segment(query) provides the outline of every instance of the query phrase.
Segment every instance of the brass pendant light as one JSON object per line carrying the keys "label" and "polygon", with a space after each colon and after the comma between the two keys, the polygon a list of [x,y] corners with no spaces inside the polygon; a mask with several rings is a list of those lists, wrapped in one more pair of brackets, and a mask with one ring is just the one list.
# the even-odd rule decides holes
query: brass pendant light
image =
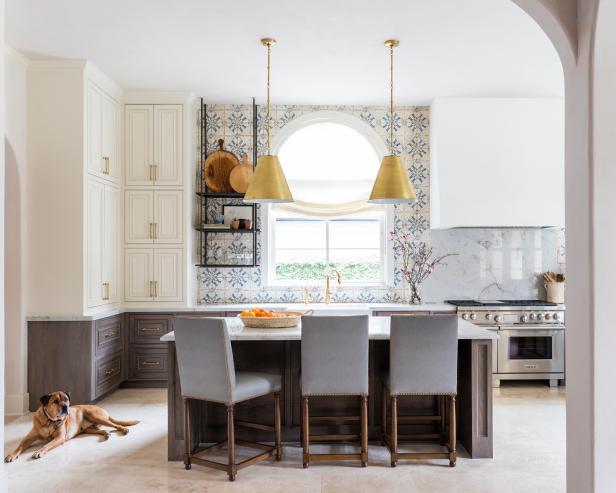
{"label": "brass pendant light", "polygon": [[399,45],[399,41],[391,39],[384,42],[390,51],[390,155],[384,156],[383,158],[369,198],[368,202],[384,204],[407,203],[412,203],[417,199],[414,190],[402,161],[399,157],[395,155],[394,144],[394,113],[393,90],[393,49]]}
{"label": "brass pendant light", "polygon": [[293,202],[293,198],[279,160],[277,156],[271,154],[270,149],[270,69],[271,47],[277,40],[270,38],[261,39],[261,44],[267,47],[267,93],[266,116],[267,140],[267,154],[259,158],[252,178],[244,197],[244,202],[255,203],[284,203]]}

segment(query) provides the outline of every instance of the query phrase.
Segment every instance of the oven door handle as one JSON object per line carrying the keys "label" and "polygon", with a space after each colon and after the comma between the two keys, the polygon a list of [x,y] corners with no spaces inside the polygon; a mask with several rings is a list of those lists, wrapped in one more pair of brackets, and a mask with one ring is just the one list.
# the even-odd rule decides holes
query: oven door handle
{"label": "oven door handle", "polygon": [[541,330],[542,331],[552,331],[552,332],[565,330],[565,326],[543,325],[538,324],[536,325],[532,325],[518,326],[514,325],[510,326],[499,326],[499,330],[504,331],[520,331],[520,332]]}

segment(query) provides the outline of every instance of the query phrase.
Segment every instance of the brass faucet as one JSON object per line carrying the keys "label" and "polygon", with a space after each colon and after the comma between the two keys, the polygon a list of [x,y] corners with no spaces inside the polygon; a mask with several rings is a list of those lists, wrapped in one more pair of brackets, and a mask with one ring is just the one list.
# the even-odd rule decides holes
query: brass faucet
{"label": "brass faucet", "polygon": [[330,277],[331,271],[335,273],[337,277],[337,283],[341,285],[341,275],[339,271],[334,269],[330,269],[326,276],[325,302],[326,304],[330,304],[331,302],[331,296],[333,293],[330,286]]}

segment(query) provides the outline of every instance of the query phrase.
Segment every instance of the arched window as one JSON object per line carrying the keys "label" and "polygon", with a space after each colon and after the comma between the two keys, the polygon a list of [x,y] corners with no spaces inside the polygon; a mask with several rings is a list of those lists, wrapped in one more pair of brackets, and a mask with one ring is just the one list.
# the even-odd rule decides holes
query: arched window
{"label": "arched window", "polygon": [[367,202],[384,151],[384,143],[372,129],[353,116],[334,112],[316,112],[289,123],[275,136],[273,149],[278,154],[295,201],[291,204],[269,205],[267,236],[267,271],[268,285],[321,284],[328,270],[333,269],[340,271],[345,284],[372,285],[385,283],[387,277],[386,258],[387,207]]}

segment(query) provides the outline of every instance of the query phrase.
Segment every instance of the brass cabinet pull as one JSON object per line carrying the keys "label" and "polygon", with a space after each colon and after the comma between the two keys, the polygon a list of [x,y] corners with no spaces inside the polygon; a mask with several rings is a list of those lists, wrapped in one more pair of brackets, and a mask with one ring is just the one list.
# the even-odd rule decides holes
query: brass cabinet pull
{"label": "brass cabinet pull", "polygon": [[142,362],[142,365],[153,366],[159,366],[161,362],[157,361],[146,360]]}
{"label": "brass cabinet pull", "polygon": [[112,368],[105,371],[105,376],[110,376],[119,373],[119,367],[114,367],[116,368]]}
{"label": "brass cabinet pull", "polygon": [[154,164],[156,165],[153,165],[154,175],[154,181],[158,180],[158,165]]}
{"label": "brass cabinet pull", "polygon": [[155,296],[153,294],[153,281],[149,281],[149,296],[151,297]]}
{"label": "brass cabinet pull", "polygon": [[104,165],[102,173],[108,175],[110,174],[110,169],[109,164],[110,158],[106,156],[103,156],[102,159],[104,163]]}
{"label": "brass cabinet pull", "polygon": [[154,224],[156,223],[149,223],[149,235],[150,239],[154,239],[155,238],[154,231]]}
{"label": "brass cabinet pull", "polygon": [[150,164],[149,167],[149,180],[151,181],[155,181],[156,179],[156,165]]}
{"label": "brass cabinet pull", "polygon": [[156,222],[152,224],[154,224],[154,239],[158,239],[158,223]]}
{"label": "brass cabinet pull", "polygon": [[143,327],[139,330],[146,332],[160,332],[160,328],[156,327]]}
{"label": "brass cabinet pull", "polygon": [[102,296],[102,300],[105,301],[109,300],[109,283],[102,283],[102,288],[103,292]]}
{"label": "brass cabinet pull", "polygon": [[118,335],[118,331],[116,330],[112,330],[114,331],[109,331],[105,333],[104,337],[107,338],[116,337],[114,336]]}
{"label": "brass cabinet pull", "polygon": [[157,281],[154,281],[154,297],[157,297],[158,296],[157,289]]}

